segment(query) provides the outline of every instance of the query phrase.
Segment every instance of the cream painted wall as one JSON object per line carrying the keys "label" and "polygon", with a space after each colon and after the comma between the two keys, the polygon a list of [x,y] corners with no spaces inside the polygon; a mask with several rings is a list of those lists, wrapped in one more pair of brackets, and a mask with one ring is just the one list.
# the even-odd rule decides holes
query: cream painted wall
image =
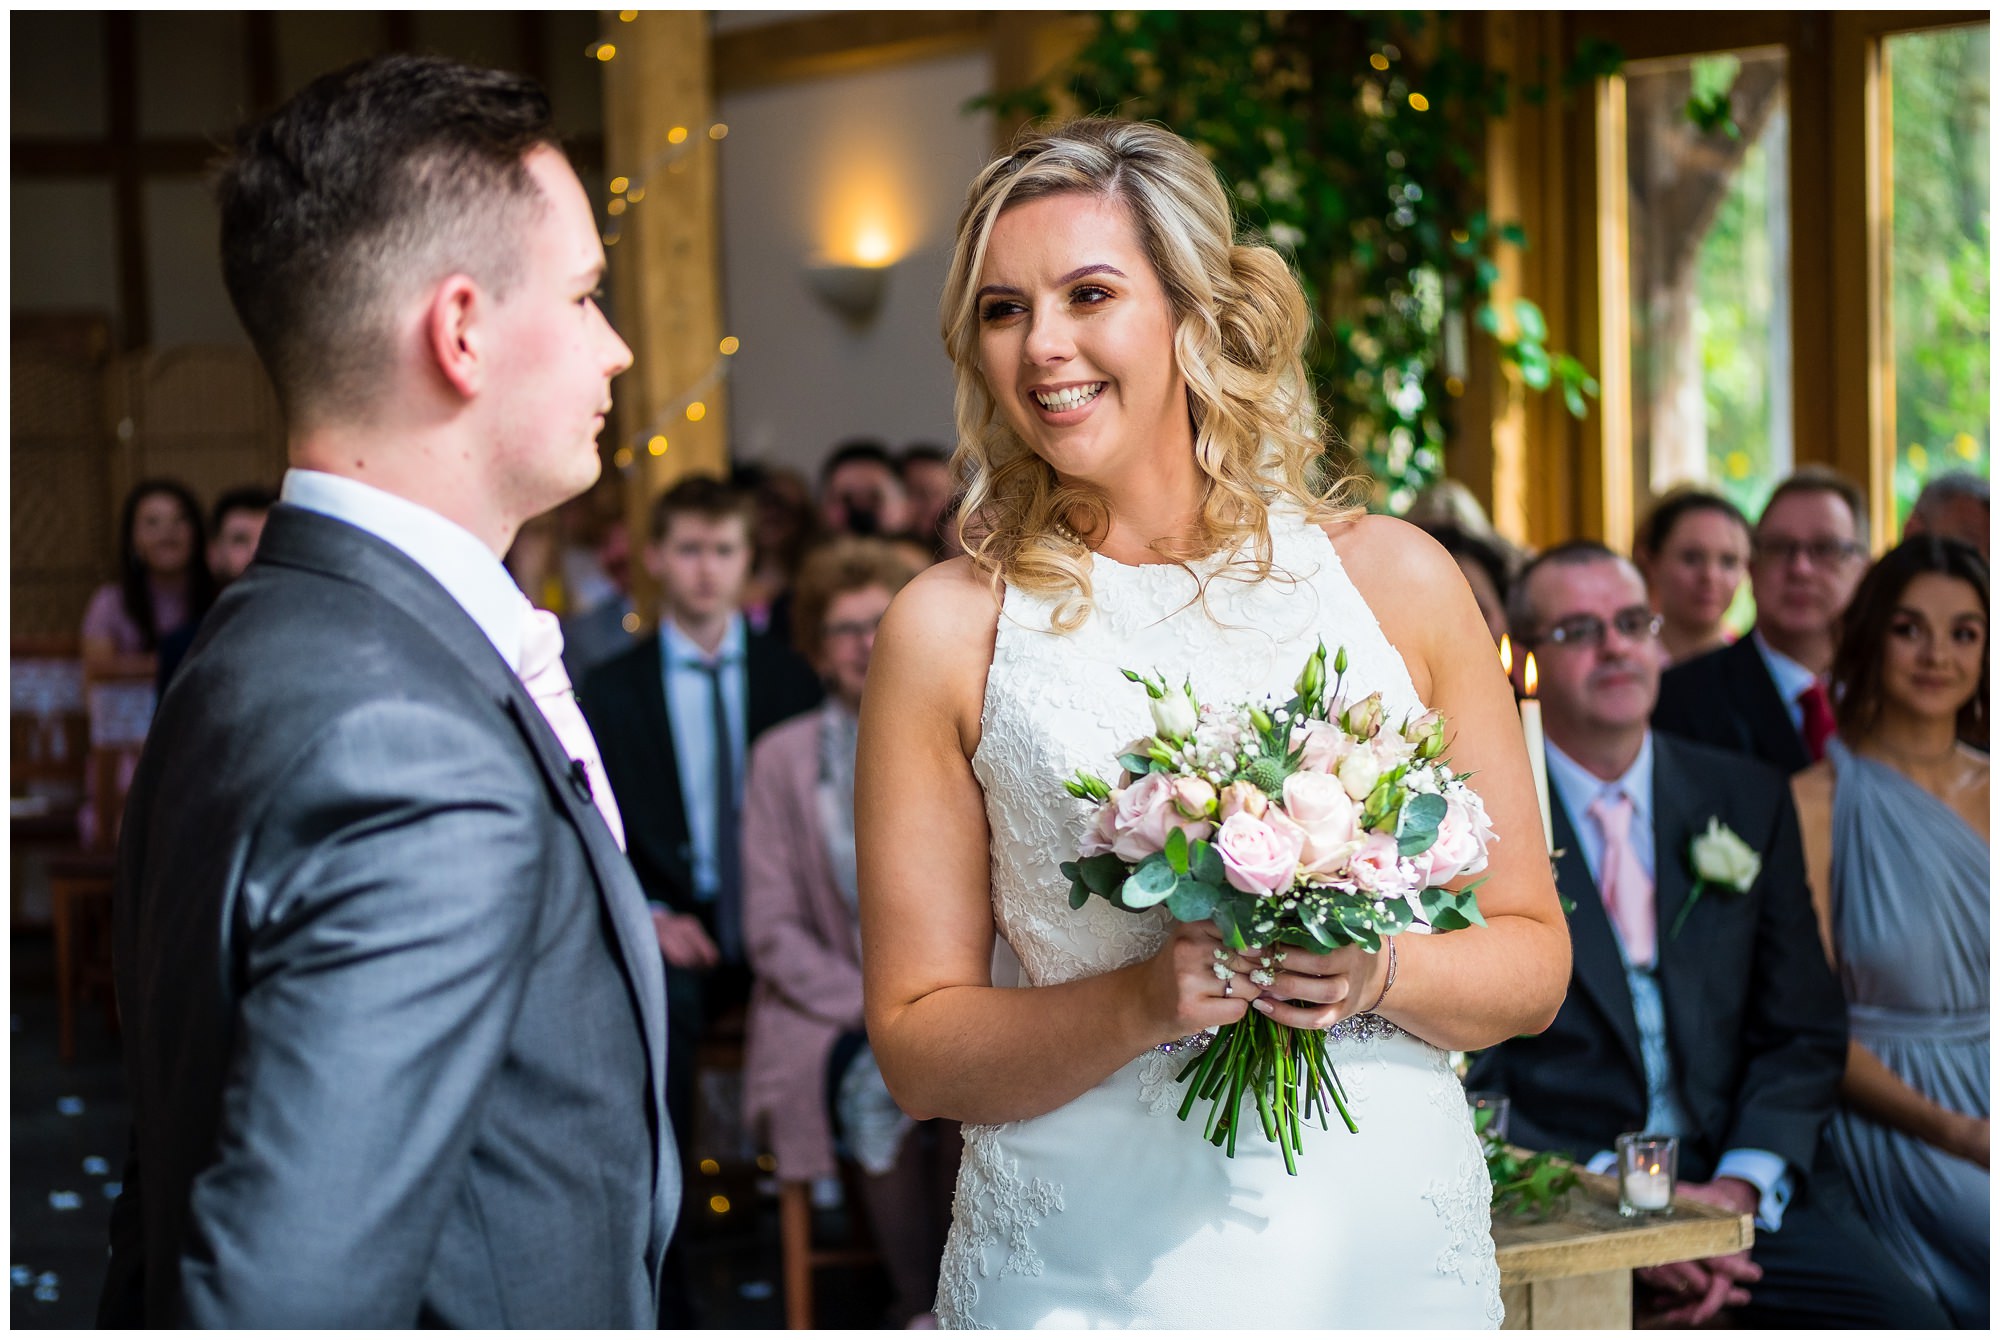
{"label": "cream painted wall", "polygon": [[[731,129],[719,149],[725,322],[742,346],[730,364],[733,449],[738,458],[790,465],[812,473],[831,445],[848,437],[877,436],[896,448],[917,440],[952,443],[952,380],[937,330],[937,302],[956,218],[970,177],[991,158],[991,117],[961,113],[964,102],[991,87],[991,58],[982,52],[758,89],[721,97],[716,112]],[[801,272],[816,257],[852,260],[852,249],[870,232],[883,234],[899,255],[874,322],[857,332],[807,291]]]}

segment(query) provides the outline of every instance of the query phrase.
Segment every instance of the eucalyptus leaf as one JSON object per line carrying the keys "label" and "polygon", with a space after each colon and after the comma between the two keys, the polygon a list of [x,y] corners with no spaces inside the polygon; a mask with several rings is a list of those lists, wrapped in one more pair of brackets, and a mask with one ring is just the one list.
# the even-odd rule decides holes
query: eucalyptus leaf
{"label": "eucalyptus leaf", "polygon": [[1131,752],[1120,754],[1118,761],[1121,767],[1136,778],[1144,776],[1153,770],[1153,760],[1146,754]]}
{"label": "eucalyptus leaf", "polygon": [[1091,891],[1106,897],[1113,897],[1118,887],[1126,879],[1126,864],[1113,853],[1105,853],[1083,859],[1078,864],[1078,874]]}
{"label": "eucalyptus leaf", "polygon": [[1176,876],[1186,876],[1189,872],[1189,845],[1185,830],[1175,827],[1170,830],[1165,841],[1163,855]]}
{"label": "eucalyptus leaf", "polygon": [[1209,919],[1223,894],[1222,890],[1197,880],[1183,879],[1177,882],[1173,891],[1166,901],[1169,912],[1180,922],[1197,922]]}
{"label": "eucalyptus leaf", "polygon": [[1177,876],[1162,854],[1156,854],[1143,861],[1123,887],[1122,900],[1124,906],[1136,910],[1156,905],[1166,900],[1176,886]]}
{"label": "eucalyptus leaf", "polygon": [[1190,846],[1189,874],[1198,881],[1217,886],[1225,885],[1227,881],[1227,868],[1222,858],[1211,843],[1205,840],[1197,840]]}

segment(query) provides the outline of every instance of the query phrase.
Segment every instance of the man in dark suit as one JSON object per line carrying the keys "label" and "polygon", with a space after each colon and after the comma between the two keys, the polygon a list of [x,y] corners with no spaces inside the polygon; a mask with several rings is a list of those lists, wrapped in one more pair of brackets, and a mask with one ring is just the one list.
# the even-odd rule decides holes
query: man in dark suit
{"label": "man in dark suit", "polygon": [[[709,476],[690,476],[663,493],[651,513],[644,560],[660,591],[661,617],[657,632],[593,670],[585,680],[580,702],[603,749],[606,771],[628,826],[632,862],[652,906],[659,947],[666,961],[670,1027],[668,1101],[685,1158],[692,1125],[696,1041],[724,1015],[747,1006],[750,985],[740,918],[739,818],[748,748],[766,728],[817,704],[823,693],[810,668],[773,635],[752,631],[738,609],[751,565],[752,498]],[[684,1324],[688,1317],[670,1312],[662,1324]]]}
{"label": "man in dark suit", "polygon": [[[1846,1065],[1845,1003],[1822,953],[1805,883],[1797,820],[1784,775],[1753,761],[1648,730],[1658,686],[1657,620],[1633,565],[1595,542],[1577,541],[1542,554],[1523,571],[1509,609],[1517,645],[1538,652],[1560,891],[1572,902],[1573,986],[1554,1024],[1538,1036],[1514,1039],[1478,1056],[1467,1083],[1511,1096],[1510,1139],[1606,1168],[1618,1134],[1643,1130],[1679,1136],[1681,1194],[1755,1218],[1758,1238],[1749,1252],[1640,1271],[1647,1303],[1669,1324],[1702,1324],[1726,1305],[1742,1308],[1746,1323],[1786,1326],[1944,1326],[1937,1306],[1897,1274],[1859,1219],[1852,1193],[1821,1140]],[[1697,892],[1696,864],[1708,879]]]}
{"label": "man in dark suit", "polygon": [[231,297],[285,405],[292,465],[251,569],[214,608],[155,719],[125,815],[113,926],[134,1130],[99,1321],[120,1328],[634,1327],[653,1323],[659,1266],[678,1203],[679,1171],[664,1112],[662,980],[641,893],[587,782],[596,754],[573,702],[529,690],[558,664],[551,617],[529,608],[500,562],[520,524],[590,485],[611,381],[631,356],[590,300],[604,266],[591,204],[553,137],[546,97],[526,78],[400,55],[326,75],[244,134],[220,178],[223,265]]}
{"label": "man in dark suit", "polygon": [[1672,668],[1662,678],[1653,724],[1659,731],[1757,757],[1790,775],[1820,759],[1834,725],[1827,678],[1838,637],[1838,622],[1867,566],[1865,499],[1852,483],[1832,471],[1806,466],[1779,484],[1755,528],[1749,576],[1757,607],[1754,631],[1735,643]]}

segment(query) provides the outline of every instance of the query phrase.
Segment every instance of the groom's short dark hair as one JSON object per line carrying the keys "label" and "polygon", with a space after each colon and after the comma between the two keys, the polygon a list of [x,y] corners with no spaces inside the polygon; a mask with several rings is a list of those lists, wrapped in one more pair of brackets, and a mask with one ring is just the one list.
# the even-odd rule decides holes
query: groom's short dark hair
{"label": "groom's short dark hair", "polygon": [[317,419],[354,413],[383,379],[392,361],[391,312],[414,288],[463,272],[500,297],[519,277],[520,226],[545,204],[523,161],[532,149],[556,145],[547,97],[531,79],[433,57],[394,55],[359,62],[315,80],[273,113],[241,128],[216,177],[224,277],[232,302],[290,417]]}

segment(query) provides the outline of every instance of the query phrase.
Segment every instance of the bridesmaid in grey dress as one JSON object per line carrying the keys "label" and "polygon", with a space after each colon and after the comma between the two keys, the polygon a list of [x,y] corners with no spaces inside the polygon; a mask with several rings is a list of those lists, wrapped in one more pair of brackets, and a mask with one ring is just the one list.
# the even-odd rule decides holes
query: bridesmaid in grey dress
{"label": "bridesmaid in grey dress", "polygon": [[1959,1326],[1985,1328],[1989,1321],[1989,982],[1990,906],[1987,756],[1957,740],[1987,707],[1987,573],[1975,550],[1952,541],[1923,536],[1887,553],[1863,582],[1847,612],[1834,668],[1840,731],[1823,762],[1799,775],[1794,784],[1822,931],[1849,1002],[1852,1034],[1842,1104],[1832,1123],[1831,1138],[1873,1227],[1898,1266],[1934,1293]]}

